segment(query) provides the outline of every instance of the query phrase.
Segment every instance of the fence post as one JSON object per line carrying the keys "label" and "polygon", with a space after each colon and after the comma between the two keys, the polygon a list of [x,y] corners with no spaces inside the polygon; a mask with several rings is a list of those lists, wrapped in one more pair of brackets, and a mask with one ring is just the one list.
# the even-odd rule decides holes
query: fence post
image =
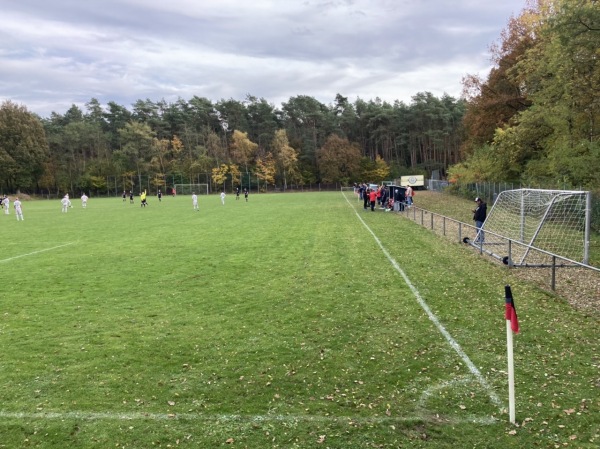
{"label": "fence post", "polygon": [[430,222],[431,226],[431,230],[434,230],[434,215],[432,212],[430,215],[431,217]]}
{"label": "fence post", "polygon": [[459,222],[458,225],[458,240],[459,244],[462,243],[462,222]]}
{"label": "fence post", "polygon": [[555,291],[556,271],[556,256],[553,255],[552,258],[552,270],[551,287],[552,291]]}

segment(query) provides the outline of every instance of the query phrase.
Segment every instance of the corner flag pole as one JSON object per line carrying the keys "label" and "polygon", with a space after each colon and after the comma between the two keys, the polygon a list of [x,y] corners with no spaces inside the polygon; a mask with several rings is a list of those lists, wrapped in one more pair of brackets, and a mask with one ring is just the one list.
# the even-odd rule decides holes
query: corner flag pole
{"label": "corner flag pole", "polygon": [[514,370],[513,341],[513,332],[518,334],[519,330],[518,321],[511,290],[511,288],[508,284],[505,288],[505,306],[506,310],[505,314],[506,322],[507,344],[508,370],[509,396],[509,418],[511,423],[515,425],[515,393]]}

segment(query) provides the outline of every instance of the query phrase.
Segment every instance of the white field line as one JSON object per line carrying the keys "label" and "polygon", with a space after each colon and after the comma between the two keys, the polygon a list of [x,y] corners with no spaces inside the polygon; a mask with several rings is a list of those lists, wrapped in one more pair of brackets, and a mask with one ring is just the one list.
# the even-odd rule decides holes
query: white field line
{"label": "white field line", "polygon": [[75,242],[72,242],[61,245],[32,252],[25,254],[20,255],[5,259],[0,260],[0,263],[4,263],[7,262],[24,257],[30,256],[60,248],[73,244]]}
{"label": "white field line", "polygon": [[344,194],[344,197],[353,210],[360,221],[372,236],[388,260],[396,270],[402,277],[407,285],[410,289],[420,305],[437,328],[466,365],[473,376],[478,380],[480,384],[487,392],[492,402],[502,410],[502,403],[491,387],[480,372],[459,345],[441,323],[435,314],[431,310],[416,288],[412,283],[406,274],[399,265],[392,257],[375,234],[366,223]]}
{"label": "white field line", "polygon": [[[94,421],[104,420],[129,421],[149,420],[154,421],[179,420],[184,421],[223,422],[246,423],[266,423],[281,422],[290,424],[312,422],[325,423],[372,424],[391,424],[405,422],[423,422],[428,420],[424,416],[406,417],[394,417],[390,416],[380,417],[369,417],[365,418],[346,416],[295,415],[260,415],[222,414],[168,413],[170,414],[135,412],[84,412],[80,411],[62,412],[45,412],[29,413],[0,411],[0,418],[4,419],[31,420],[71,420]],[[498,422],[493,417],[483,418],[473,416],[468,418],[441,420],[435,420],[436,423],[442,423],[459,424],[464,423],[493,424]]]}

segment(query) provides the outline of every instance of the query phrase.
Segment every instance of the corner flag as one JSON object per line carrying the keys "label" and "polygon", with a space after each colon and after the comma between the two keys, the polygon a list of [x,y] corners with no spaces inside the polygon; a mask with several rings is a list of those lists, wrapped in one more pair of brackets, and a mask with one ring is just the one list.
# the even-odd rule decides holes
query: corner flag
{"label": "corner flag", "polygon": [[519,327],[518,320],[510,286],[506,284],[505,289],[505,308],[507,347],[508,368],[509,398],[509,418],[511,423],[515,424],[515,393],[514,370],[513,341],[513,333],[519,333]]}
{"label": "corner flag", "polygon": [[511,323],[511,328],[514,333],[519,333],[519,326],[518,319],[513,299],[511,289],[508,284],[505,288],[505,309],[506,307],[505,315],[505,319]]}

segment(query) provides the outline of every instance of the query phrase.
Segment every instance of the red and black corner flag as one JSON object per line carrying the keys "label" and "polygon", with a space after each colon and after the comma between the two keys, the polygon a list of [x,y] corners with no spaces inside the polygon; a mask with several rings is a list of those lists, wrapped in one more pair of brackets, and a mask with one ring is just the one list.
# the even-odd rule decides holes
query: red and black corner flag
{"label": "red and black corner flag", "polygon": [[514,303],[510,286],[506,284],[505,289],[505,318],[508,322],[509,319],[511,323],[511,328],[514,333],[519,333],[519,326],[518,319]]}

